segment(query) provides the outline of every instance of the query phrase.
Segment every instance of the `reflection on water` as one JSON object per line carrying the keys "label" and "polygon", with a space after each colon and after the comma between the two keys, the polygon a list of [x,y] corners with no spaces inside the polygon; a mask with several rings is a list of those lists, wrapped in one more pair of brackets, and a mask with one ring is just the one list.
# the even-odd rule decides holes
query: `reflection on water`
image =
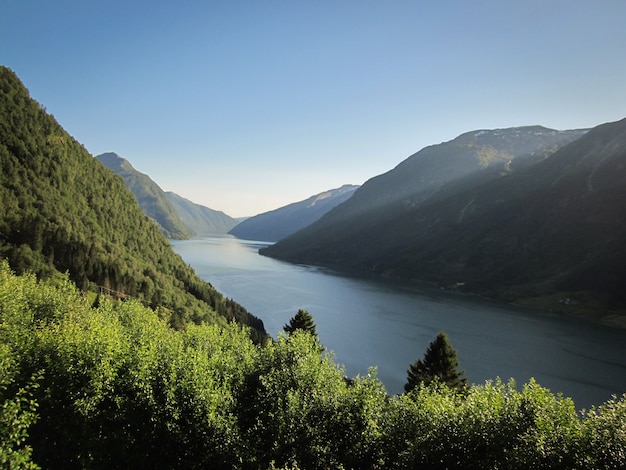
{"label": "reflection on water", "polygon": [[262,242],[243,241],[228,236],[172,242],[173,247],[198,274],[225,295],[235,300],[263,321],[268,332],[275,338],[290,318],[302,307],[313,314],[321,342],[335,353],[337,362],[344,365],[349,376],[366,374],[370,366],[374,366],[390,394],[402,393],[409,364],[421,357],[438,332],[444,329],[457,350],[461,367],[471,382],[478,383],[499,377],[506,381],[513,376],[520,386],[534,376],[541,385],[574,398],[578,408],[586,408],[626,392],[626,332],[587,322],[581,319],[531,311],[488,302],[474,297],[444,292],[433,288],[341,275],[321,268],[289,264],[258,255],[258,248],[268,245]]}

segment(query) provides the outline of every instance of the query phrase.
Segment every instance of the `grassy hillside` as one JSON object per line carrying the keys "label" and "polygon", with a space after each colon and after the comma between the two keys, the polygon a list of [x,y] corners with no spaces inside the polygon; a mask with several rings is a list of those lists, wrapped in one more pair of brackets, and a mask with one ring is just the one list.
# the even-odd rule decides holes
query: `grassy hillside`
{"label": "grassy hillside", "polygon": [[5,66],[0,69],[0,256],[8,259],[12,268],[18,272],[32,271],[42,278],[68,271],[70,277],[80,288],[116,292],[116,296],[136,298],[153,307],[161,307],[160,312],[175,326],[204,321],[224,324],[231,320],[252,326],[258,335],[265,335],[262,322],[222,295],[198,277],[171,248],[157,226],[142,211],[122,181],[95,159],[72,137],[33,99],[15,74]]}

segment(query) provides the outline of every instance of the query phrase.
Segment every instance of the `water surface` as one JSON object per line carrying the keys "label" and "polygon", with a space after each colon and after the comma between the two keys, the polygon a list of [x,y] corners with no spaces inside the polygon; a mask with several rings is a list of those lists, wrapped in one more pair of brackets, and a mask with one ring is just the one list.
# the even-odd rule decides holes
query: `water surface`
{"label": "water surface", "polygon": [[198,274],[225,295],[235,300],[263,321],[268,332],[275,338],[298,309],[306,309],[313,315],[322,344],[335,353],[336,361],[344,365],[349,376],[364,375],[372,365],[390,394],[402,393],[408,366],[421,357],[439,331],[445,330],[458,353],[461,368],[471,383],[480,383],[499,377],[506,381],[512,376],[520,386],[533,377],[543,386],[573,398],[578,409],[602,403],[615,394],[626,394],[626,330],[615,329],[577,318],[528,310],[490,302],[475,297],[447,292],[428,287],[344,275],[316,267],[290,264],[258,255],[258,249],[267,244],[224,236],[172,242],[173,247]]}

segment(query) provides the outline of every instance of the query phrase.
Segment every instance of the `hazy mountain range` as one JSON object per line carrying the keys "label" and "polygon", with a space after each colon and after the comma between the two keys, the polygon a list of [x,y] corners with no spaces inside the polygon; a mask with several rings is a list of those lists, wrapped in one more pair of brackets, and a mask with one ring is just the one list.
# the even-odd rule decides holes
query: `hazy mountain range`
{"label": "hazy mountain range", "polygon": [[172,192],[165,192],[166,196],[174,207],[183,224],[192,232],[194,236],[202,236],[220,234],[224,234],[238,224],[239,220],[229,216],[223,212],[195,203]]}
{"label": "hazy mountain range", "polygon": [[277,241],[311,224],[331,209],[349,198],[359,186],[345,185],[340,188],[329,190],[313,196],[304,201],[297,202],[241,221],[231,217],[224,213],[195,203],[172,192],[166,192],[147,175],[136,170],[128,160],[112,152],[97,155],[98,160],[122,178],[126,186],[134,195],[143,211],[157,223],[166,237],[174,239],[183,239],[229,233],[240,238],[268,241]]}
{"label": "hazy mountain range", "polygon": [[229,233],[243,239],[269,241],[274,242],[282,239],[302,229],[316,221],[333,208],[350,198],[359,186],[345,185],[339,188],[329,190],[313,196],[303,201],[293,203],[275,210],[260,214],[245,220],[233,228]]}
{"label": "hazy mountain range", "polygon": [[202,236],[212,234],[224,234],[240,222],[222,212],[192,202],[172,192],[165,192],[147,175],[136,170],[129,161],[114,153],[105,153],[95,157],[115,173],[122,177],[127,187],[135,196],[144,213],[156,221],[166,237],[176,239],[186,239],[192,236]]}
{"label": "hazy mountain range", "polygon": [[161,188],[147,175],[136,170],[128,161],[115,153],[109,152],[97,156],[96,159],[122,178],[126,186],[135,196],[142,210],[157,223],[166,237],[176,239],[187,239],[193,233],[183,223],[175,209]]}
{"label": "hazy mountain range", "polygon": [[349,200],[335,208],[314,224],[264,250],[263,254],[294,262],[329,266],[407,279],[421,279],[509,301],[524,299],[527,303],[545,308],[566,309],[565,305],[610,310],[626,303],[626,184],[626,120],[599,126],[590,130],[558,131],[537,127],[472,131],[448,142],[428,147],[414,154],[391,171],[367,181]]}

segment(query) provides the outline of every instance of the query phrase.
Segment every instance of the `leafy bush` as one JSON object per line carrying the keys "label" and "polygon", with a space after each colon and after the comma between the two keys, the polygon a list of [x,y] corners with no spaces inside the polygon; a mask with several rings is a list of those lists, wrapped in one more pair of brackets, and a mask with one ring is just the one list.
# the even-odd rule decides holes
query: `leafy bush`
{"label": "leafy bush", "polygon": [[626,463],[626,398],[614,399],[579,416],[571,399],[556,395],[532,381],[518,390],[514,382],[493,381],[459,391],[438,382],[419,386],[407,394],[390,398],[372,369],[367,376],[349,379],[315,336],[297,331],[260,347],[239,326],[191,325],[176,331],[150,309],[135,301],[112,301],[103,296],[94,305],[66,278],[53,283],[38,281],[33,275],[14,276],[5,262],[0,264],[0,466],[11,468],[117,468],[358,468],[363,469],[438,468],[623,468]]}

